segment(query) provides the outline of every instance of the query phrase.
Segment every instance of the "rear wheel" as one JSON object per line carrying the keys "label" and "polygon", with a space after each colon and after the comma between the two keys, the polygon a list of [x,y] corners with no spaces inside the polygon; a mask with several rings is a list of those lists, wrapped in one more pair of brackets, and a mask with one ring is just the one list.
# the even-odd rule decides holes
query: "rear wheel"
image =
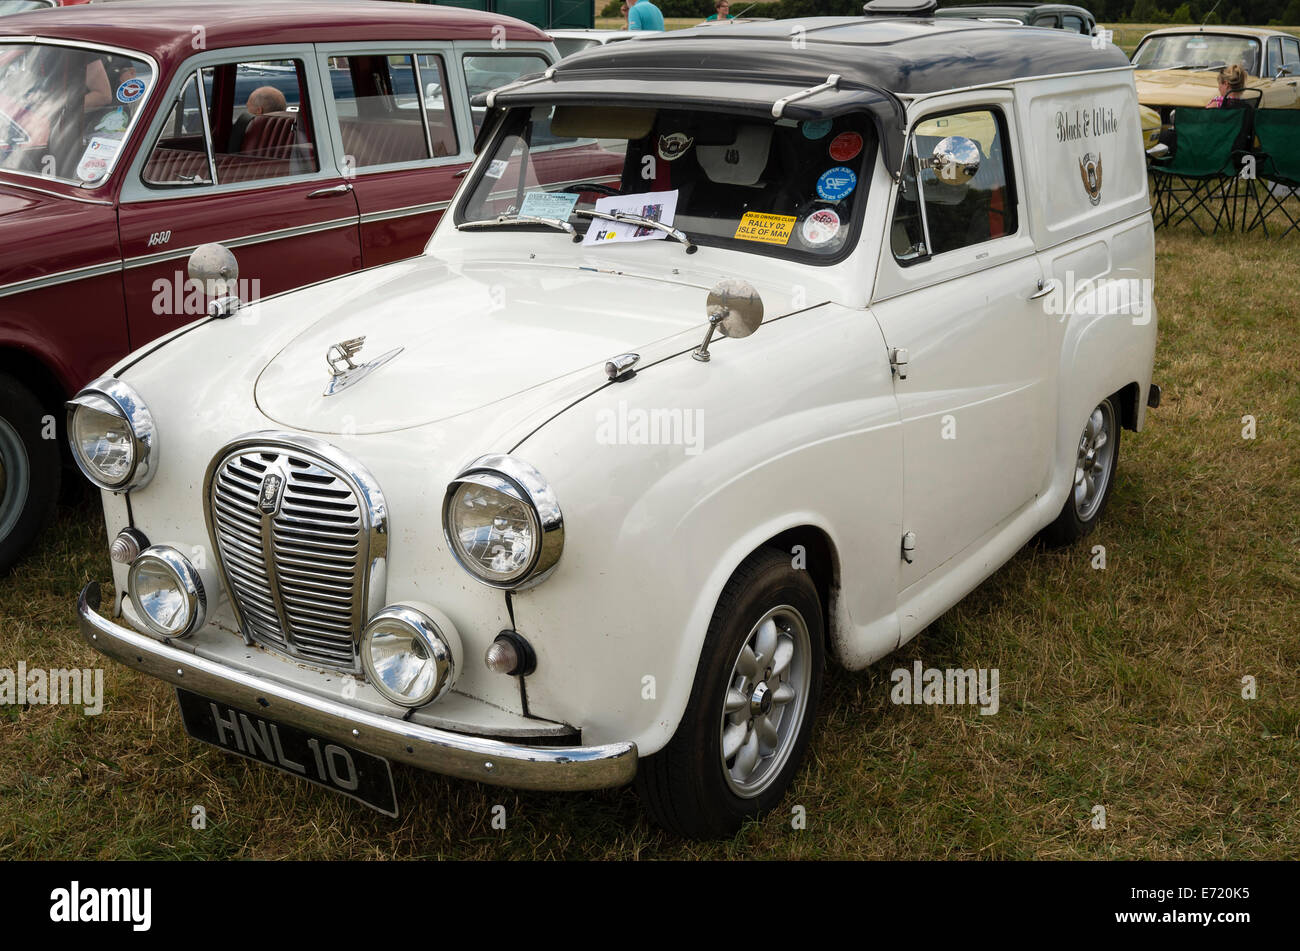
{"label": "rear wheel", "polygon": [[655,821],[672,831],[695,839],[733,835],[745,819],[760,816],[776,805],[789,787],[806,750],[822,686],[824,659],[823,617],[818,593],[807,571],[793,569],[789,553],[765,548],[741,566],[723,591],[707,635],[687,710],[667,747],[640,762],[637,781],[638,793]]}
{"label": "rear wheel", "polygon": [[58,496],[61,473],[61,462],[58,439],[44,437],[46,413],[32,393],[10,376],[0,374],[0,572],[6,571],[18,558],[48,521]]}
{"label": "rear wheel", "polygon": [[1104,513],[1109,500],[1119,459],[1120,439],[1120,416],[1116,399],[1112,396],[1101,402],[1088,417],[1076,447],[1076,463],[1071,493],[1058,517],[1042,534],[1048,545],[1061,546],[1069,545],[1091,532]]}

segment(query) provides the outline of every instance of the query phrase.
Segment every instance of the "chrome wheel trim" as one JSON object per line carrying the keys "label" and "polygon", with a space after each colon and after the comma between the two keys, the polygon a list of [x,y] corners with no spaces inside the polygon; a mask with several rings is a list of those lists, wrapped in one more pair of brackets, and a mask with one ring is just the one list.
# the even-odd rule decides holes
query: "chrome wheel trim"
{"label": "chrome wheel trim", "polygon": [[0,541],[8,537],[14,529],[21,515],[30,491],[30,461],[21,437],[7,420],[0,418]]}
{"label": "chrome wheel trim", "polygon": [[720,759],[723,775],[731,792],[742,798],[756,798],[771,786],[789,760],[806,713],[811,682],[811,643],[807,625],[799,611],[788,604],[770,609],[751,629],[737,657],[723,697],[720,727]]}
{"label": "chrome wheel trim", "polygon": [[1113,473],[1115,456],[1115,419],[1113,407],[1110,401],[1104,401],[1094,409],[1085,426],[1079,441],[1074,478],[1073,498],[1076,514],[1081,521],[1086,522],[1095,516]]}

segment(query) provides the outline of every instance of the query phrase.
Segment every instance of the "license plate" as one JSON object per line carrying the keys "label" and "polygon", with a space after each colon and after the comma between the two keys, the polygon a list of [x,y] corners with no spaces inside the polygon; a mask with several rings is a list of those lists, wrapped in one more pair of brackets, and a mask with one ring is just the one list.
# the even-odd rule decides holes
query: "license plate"
{"label": "license plate", "polygon": [[184,727],[192,737],[225,750],[269,765],[352,798],[388,816],[396,817],[398,813],[390,765],[387,760],[328,739],[316,737],[305,731],[177,688],[177,696]]}

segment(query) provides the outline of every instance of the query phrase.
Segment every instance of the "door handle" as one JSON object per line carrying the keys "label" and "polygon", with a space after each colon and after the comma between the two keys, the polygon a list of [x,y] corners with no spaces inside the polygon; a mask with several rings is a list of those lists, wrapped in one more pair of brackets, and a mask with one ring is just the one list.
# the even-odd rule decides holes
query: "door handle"
{"label": "door handle", "polygon": [[306,197],[309,199],[314,199],[329,196],[347,194],[353,190],[353,186],[349,183],[345,183],[336,186],[318,189],[309,193]]}
{"label": "door handle", "polygon": [[1057,281],[1053,278],[1045,282],[1039,279],[1037,290],[1028,297],[1028,300],[1035,300],[1040,299],[1049,295],[1057,288]]}

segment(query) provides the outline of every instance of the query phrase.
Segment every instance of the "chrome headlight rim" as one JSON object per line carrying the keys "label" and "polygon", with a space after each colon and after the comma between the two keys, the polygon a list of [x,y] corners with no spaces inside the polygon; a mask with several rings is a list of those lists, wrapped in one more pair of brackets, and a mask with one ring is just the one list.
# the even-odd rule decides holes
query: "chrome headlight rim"
{"label": "chrome headlight rim", "polygon": [[[359,646],[363,670],[367,681],[386,699],[395,704],[412,709],[428,705],[440,699],[449,692],[455,679],[455,660],[450,641],[437,622],[421,611],[406,605],[391,605],[374,614],[365,624]],[[422,693],[414,696],[406,696],[391,690],[375,668],[371,646],[371,641],[377,630],[388,625],[395,625],[404,629],[413,639],[421,642],[435,666],[436,676],[432,685]]]}
{"label": "chrome headlight rim", "polygon": [[[67,437],[75,464],[91,482],[101,489],[119,493],[142,488],[150,482],[156,470],[156,429],[153,417],[137,392],[123,381],[110,377],[101,377],[91,382],[65,404]],[[106,480],[84,460],[75,438],[74,423],[76,413],[83,408],[104,411],[102,403],[106,403],[122,417],[131,432],[132,444],[132,463],[126,475],[114,483]]]}
{"label": "chrome headlight rim", "polygon": [[[563,550],[565,533],[563,516],[553,489],[537,469],[523,461],[505,454],[490,454],[482,456],[463,468],[448,485],[444,498],[442,517],[444,536],[453,558],[474,578],[487,586],[504,590],[518,591],[533,587],[547,578],[556,566]],[[476,570],[476,565],[462,557],[451,528],[451,506],[458,490],[468,482],[505,492],[527,506],[539,539],[530,555],[528,564],[515,578],[503,580],[485,577]]]}
{"label": "chrome headlight rim", "polygon": [[[185,556],[172,546],[156,545],[144,550],[129,566],[127,578],[127,592],[138,617],[153,633],[170,640],[188,637],[202,626],[206,617],[206,593],[199,573]],[[171,574],[186,605],[186,623],[175,630],[165,629],[156,623],[141,601],[139,591],[138,581],[140,570],[151,564],[161,565]]]}

